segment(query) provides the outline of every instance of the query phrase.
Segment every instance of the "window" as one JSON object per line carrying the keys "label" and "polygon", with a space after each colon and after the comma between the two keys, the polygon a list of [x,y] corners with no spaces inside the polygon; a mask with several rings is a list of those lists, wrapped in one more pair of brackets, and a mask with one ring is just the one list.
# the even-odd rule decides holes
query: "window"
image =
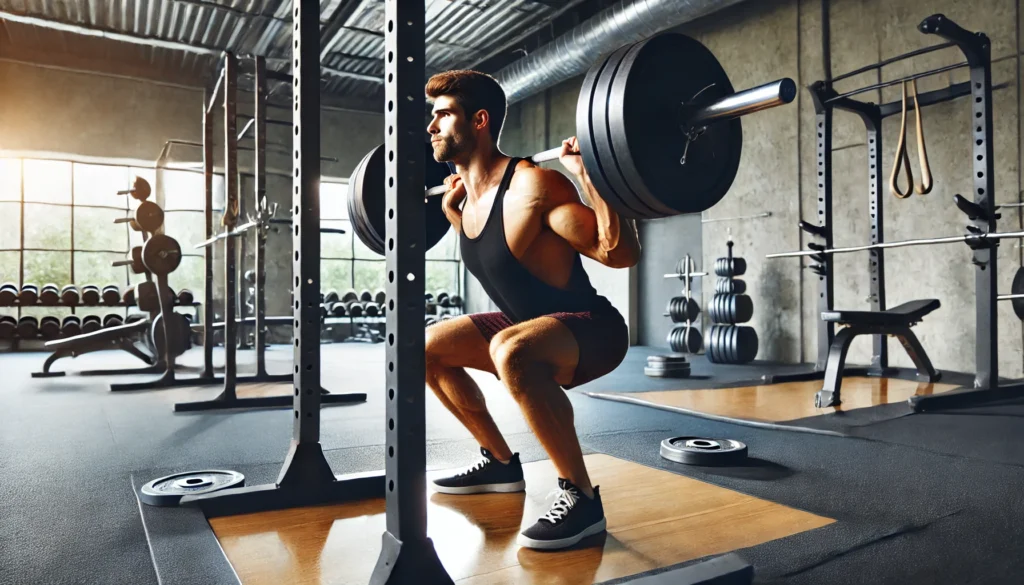
{"label": "window", "polygon": [[[181,244],[185,256],[181,266],[170,278],[172,288],[202,290],[202,255],[193,253],[192,244],[203,239],[202,173],[160,170],[161,192],[156,191],[156,170],[119,165],[89,164],[56,160],[0,159],[0,283],[45,285],[51,282],[61,287],[67,284],[104,286],[112,284],[123,288],[142,279],[141,275],[130,274],[128,267],[113,267],[113,262],[125,259],[131,247],[142,245],[141,236],[125,223],[115,224],[113,220],[131,215],[139,202],[117,191],[129,188],[135,175],[145,178],[154,188],[152,199],[165,208],[165,227]],[[70,313],[72,309],[35,307],[21,310],[24,314],[61,316]],[[100,311],[104,314],[114,312],[112,308],[94,309],[77,308],[73,311],[80,314]],[[8,308],[3,314],[17,314],[18,308]],[[196,202],[198,196],[198,210],[190,209]]]}
{"label": "window", "polygon": [[[370,250],[354,235],[347,210],[347,184],[323,182],[321,186],[321,227],[338,228],[345,230],[345,235],[326,233],[321,234],[321,278],[323,291],[335,290],[342,294],[348,289],[376,291],[385,287],[385,259]],[[435,294],[442,290],[461,295],[461,265],[455,233],[452,229],[440,243],[426,253],[425,276],[425,287],[427,292]]]}

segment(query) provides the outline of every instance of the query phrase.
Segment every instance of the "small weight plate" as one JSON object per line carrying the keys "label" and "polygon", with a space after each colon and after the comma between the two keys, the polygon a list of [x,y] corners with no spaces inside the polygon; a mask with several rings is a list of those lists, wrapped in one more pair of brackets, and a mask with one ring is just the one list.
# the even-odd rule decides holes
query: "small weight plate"
{"label": "small weight plate", "polygon": [[140,491],[140,499],[143,503],[154,506],[174,506],[178,505],[182,497],[207,494],[225,489],[244,486],[244,476],[238,472],[223,470],[204,470],[173,474],[153,480],[145,484]]}
{"label": "small weight plate", "polygon": [[[710,50],[693,38],[677,33],[663,33],[637,43],[624,58],[612,87],[609,103],[614,104],[609,116],[616,156],[626,181],[652,208],[673,210],[661,216],[698,212],[709,209],[724,197],[736,176],[742,147],[742,130],[739,118],[709,124],[701,136],[688,146],[685,165],[680,163],[687,142],[680,125],[687,125],[681,118],[682,103],[698,107],[734,93],[726,72]],[[686,75],[673,74],[682,63],[686,63]]]}
{"label": "small weight plate", "polygon": [[151,272],[158,275],[171,274],[180,264],[182,259],[181,248],[177,241],[173,238],[164,234],[153,234],[143,246],[142,255],[143,264]]}
{"label": "small weight plate", "polygon": [[592,115],[595,101],[595,85],[600,75],[604,70],[611,55],[597,61],[590,68],[584,78],[578,97],[576,113],[576,124],[578,145],[585,168],[595,188],[605,202],[618,213],[630,217],[634,217],[636,212],[625,204],[618,194],[614,192],[607,180],[596,146],[595,127],[595,120]]}
{"label": "small weight plate", "polygon": [[[1012,282],[1011,289],[1011,294],[1024,294],[1024,267],[1020,267],[1017,271]],[[1015,298],[1011,300],[1012,307],[1015,313],[1018,318],[1024,320],[1024,298]]]}
{"label": "small weight plate", "polygon": [[748,447],[742,442],[730,439],[716,439],[684,436],[664,439],[660,447],[660,455],[667,460],[689,465],[711,466],[736,465],[743,463],[747,459]]}
{"label": "small weight plate", "polygon": [[648,356],[647,360],[648,364],[658,363],[663,364],[673,364],[688,363],[686,356],[682,354],[677,353],[671,354],[654,355]]}
{"label": "small weight plate", "polygon": [[158,204],[148,201],[141,201],[135,212],[134,217],[135,221],[143,231],[151,233],[155,232],[160,229],[164,222],[164,213],[162,209]]}

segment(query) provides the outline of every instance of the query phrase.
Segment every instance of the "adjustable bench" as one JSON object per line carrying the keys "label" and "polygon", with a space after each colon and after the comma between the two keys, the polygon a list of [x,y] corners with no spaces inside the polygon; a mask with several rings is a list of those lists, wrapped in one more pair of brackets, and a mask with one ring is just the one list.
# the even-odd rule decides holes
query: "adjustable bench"
{"label": "adjustable bench", "polygon": [[829,349],[823,388],[815,396],[815,406],[820,408],[841,405],[840,391],[847,352],[854,336],[868,334],[892,335],[898,338],[917,368],[919,381],[936,382],[941,376],[933,367],[918,339],[911,330],[924,316],[940,307],[938,299],[924,299],[907,302],[887,310],[878,312],[833,310],[822,313],[822,320],[836,323],[845,327],[837,333]]}

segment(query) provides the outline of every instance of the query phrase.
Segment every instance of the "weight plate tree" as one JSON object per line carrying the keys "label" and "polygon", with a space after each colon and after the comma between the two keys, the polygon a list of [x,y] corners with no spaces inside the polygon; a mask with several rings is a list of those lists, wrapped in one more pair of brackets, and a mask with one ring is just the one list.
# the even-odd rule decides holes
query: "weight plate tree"
{"label": "weight plate tree", "polygon": [[756,356],[758,348],[758,340],[755,329],[737,324],[749,321],[753,315],[753,302],[747,294],[723,291],[746,291],[745,282],[734,277],[745,274],[747,266],[744,258],[732,256],[733,242],[727,241],[728,256],[716,259],[714,265],[715,274],[719,277],[715,287],[716,292],[709,302],[707,312],[714,325],[709,329],[707,355],[713,363],[743,364],[751,362]]}

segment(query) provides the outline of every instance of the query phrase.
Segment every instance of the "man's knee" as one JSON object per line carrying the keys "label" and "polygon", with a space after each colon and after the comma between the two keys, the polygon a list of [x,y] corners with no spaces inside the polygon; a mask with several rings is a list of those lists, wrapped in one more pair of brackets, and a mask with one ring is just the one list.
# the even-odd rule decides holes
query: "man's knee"
{"label": "man's knee", "polygon": [[497,371],[504,378],[511,378],[530,373],[535,373],[546,368],[547,364],[534,350],[527,335],[502,332],[493,338],[490,344],[490,355]]}

